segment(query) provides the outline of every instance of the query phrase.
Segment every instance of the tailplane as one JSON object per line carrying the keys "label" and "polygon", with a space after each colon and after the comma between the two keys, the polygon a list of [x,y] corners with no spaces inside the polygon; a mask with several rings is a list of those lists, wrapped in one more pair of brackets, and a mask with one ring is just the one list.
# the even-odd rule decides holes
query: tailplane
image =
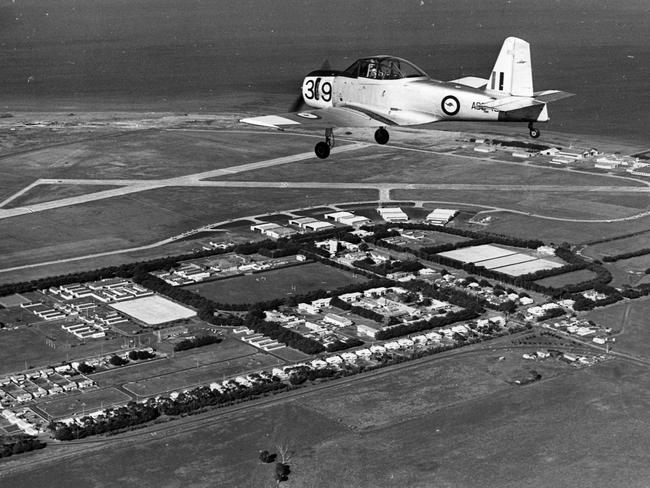
{"label": "tailplane", "polygon": [[521,39],[513,37],[508,37],[504,42],[487,84],[486,90],[493,91],[503,94],[515,96],[533,97],[533,91],[532,70],[529,43]]}

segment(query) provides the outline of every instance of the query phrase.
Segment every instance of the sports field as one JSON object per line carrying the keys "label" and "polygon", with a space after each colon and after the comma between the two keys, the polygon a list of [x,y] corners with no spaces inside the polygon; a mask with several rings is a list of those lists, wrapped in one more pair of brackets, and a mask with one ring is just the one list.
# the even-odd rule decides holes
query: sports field
{"label": "sports field", "polygon": [[269,354],[260,353],[217,363],[210,364],[180,371],[172,372],[164,375],[153,377],[139,381],[125,383],[123,388],[139,396],[152,396],[167,392],[208,384],[215,381],[220,382],[233,375],[245,375],[250,372],[258,371],[262,369],[268,369],[284,362]]}
{"label": "sports field", "polygon": [[188,286],[187,288],[205,297],[221,303],[251,303],[302,294],[318,289],[331,290],[354,283],[366,281],[364,277],[319,263],[309,263],[307,264],[222,280],[203,283]]}
{"label": "sports field", "polygon": [[590,280],[596,277],[594,272],[587,270],[580,270],[553,276],[536,281],[537,284],[554,288],[558,288],[566,285],[579,283]]}
{"label": "sports field", "polygon": [[100,386],[117,386],[131,382],[135,382],[194,368],[216,364],[223,365],[233,359],[251,356],[258,353],[258,349],[239,340],[227,337],[222,343],[212,344],[189,350],[175,353],[165,358],[130,365],[126,367],[116,368],[89,376]]}
{"label": "sports field", "polygon": [[49,416],[53,418],[63,418],[70,417],[77,414],[88,413],[115,405],[124,404],[130,400],[130,397],[124,393],[114,388],[106,388],[65,395],[59,395],[53,399],[38,402],[37,406]]}
{"label": "sports field", "polygon": [[170,300],[158,295],[152,295],[144,297],[110,304],[110,307],[142,322],[148,325],[158,325],[178,320],[186,319],[196,316],[196,312],[186,307],[180,305]]}

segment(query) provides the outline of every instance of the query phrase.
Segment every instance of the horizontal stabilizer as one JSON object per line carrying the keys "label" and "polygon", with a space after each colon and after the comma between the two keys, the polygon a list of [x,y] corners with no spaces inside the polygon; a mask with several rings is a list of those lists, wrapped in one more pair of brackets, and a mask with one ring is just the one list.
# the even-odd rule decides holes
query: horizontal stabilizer
{"label": "horizontal stabilizer", "polygon": [[575,94],[567,92],[556,90],[547,90],[545,91],[535,92],[534,95],[535,100],[546,103],[555,101],[574,96]]}
{"label": "horizontal stabilizer", "polygon": [[510,111],[542,104],[545,102],[538,101],[528,97],[503,97],[487,102],[481,103],[481,106],[488,108],[497,109],[501,111]]}
{"label": "horizontal stabilizer", "polygon": [[483,89],[487,87],[488,79],[478,77],[468,76],[470,77],[465,77],[453,80],[448,83],[455,83],[477,89]]}

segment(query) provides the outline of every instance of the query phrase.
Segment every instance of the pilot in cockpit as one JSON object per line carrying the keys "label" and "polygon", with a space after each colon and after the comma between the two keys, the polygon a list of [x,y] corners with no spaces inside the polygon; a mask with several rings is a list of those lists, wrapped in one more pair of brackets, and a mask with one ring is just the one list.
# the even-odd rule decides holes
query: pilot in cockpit
{"label": "pilot in cockpit", "polygon": [[371,60],[368,65],[367,76],[369,78],[373,78],[373,79],[377,78],[378,74],[377,63],[375,60]]}

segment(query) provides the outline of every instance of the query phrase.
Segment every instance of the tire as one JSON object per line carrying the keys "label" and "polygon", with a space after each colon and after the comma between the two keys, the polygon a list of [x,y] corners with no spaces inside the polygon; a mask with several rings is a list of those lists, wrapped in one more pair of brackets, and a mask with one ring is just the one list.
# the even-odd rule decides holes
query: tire
{"label": "tire", "polygon": [[386,144],[389,140],[389,134],[387,130],[382,127],[382,128],[377,129],[374,135],[375,139],[378,144],[382,145]]}
{"label": "tire", "polygon": [[330,154],[330,147],[328,143],[326,142],[322,141],[318,143],[315,146],[314,150],[317,157],[321,159],[326,159]]}
{"label": "tire", "polygon": [[539,138],[541,134],[540,130],[536,128],[531,128],[530,131],[530,137],[535,138]]}

